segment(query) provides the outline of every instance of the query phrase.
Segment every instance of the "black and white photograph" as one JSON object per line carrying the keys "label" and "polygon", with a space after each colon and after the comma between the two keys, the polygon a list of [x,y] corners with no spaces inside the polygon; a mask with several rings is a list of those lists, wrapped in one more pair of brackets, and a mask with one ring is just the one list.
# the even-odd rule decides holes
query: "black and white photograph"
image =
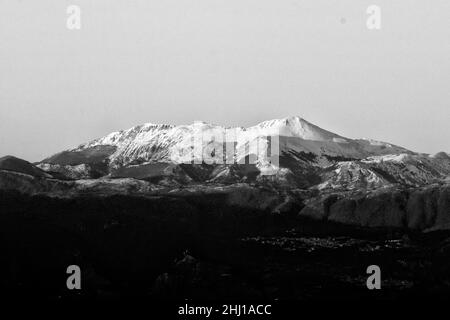
{"label": "black and white photograph", "polygon": [[311,303],[342,302],[342,306],[374,302],[450,301],[450,2],[442,0],[339,0],[0,0],[0,291],[8,300],[83,303],[138,301],[160,306],[161,319],[274,318],[285,309]]}

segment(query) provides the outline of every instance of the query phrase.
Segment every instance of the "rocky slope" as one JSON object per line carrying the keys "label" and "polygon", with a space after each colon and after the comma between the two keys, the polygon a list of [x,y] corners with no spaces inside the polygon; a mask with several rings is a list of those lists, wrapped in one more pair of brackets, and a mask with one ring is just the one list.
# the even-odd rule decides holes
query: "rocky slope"
{"label": "rocky slope", "polygon": [[395,187],[377,190],[369,192],[353,191],[325,193],[309,199],[304,202],[304,206],[298,215],[324,221],[335,222],[349,225],[369,227],[389,227],[427,231],[450,229],[450,184],[443,183],[415,188],[401,188]]}

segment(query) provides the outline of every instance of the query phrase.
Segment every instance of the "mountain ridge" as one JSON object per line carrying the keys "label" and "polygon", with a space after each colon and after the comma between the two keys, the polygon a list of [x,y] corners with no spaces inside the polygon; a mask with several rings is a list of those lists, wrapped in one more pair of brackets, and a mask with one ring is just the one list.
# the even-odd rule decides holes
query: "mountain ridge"
{"label": "mountain ridge", "polygon": [[[385,187],[396,183],[415,186],[426,184],[447,177],[450,172],[450,159],[444,151],[433,156],[418,153],[390,143],[369,139],[351,139],[321,128],[298,116],[264,121],[249,127],[226,127],[199,121],[186,125],[174,125],[147,123],[111,133],[103,137],[89,141],[45,159],[38,164],[39,168],[50,173],[55,172],[73,179],[97,178],[102,176],[114,178],[134,178],[148,180],[198,181],[259,182],[268,181],[305,188],[337,188],[352,189],[364,187],[371,188]],[[215,168],[207,168],[210,164]],[[185,165],[192,165],[189,169]]]}
{"label": "mountain ridge", "polygon": [[[299,117],[289,117],[278,119],[268,120],[246,128],[242,127],[226,127],[198,121],[188,125],[173,125],[148,123],[132,127],[128,129],[113,132],[103,137],[89,141],[71,149],[65,150],[71,152],[79,152],[97,146],[113,146],[117,148],[113,157],[117,159],[123,159],[125,164],[142,157],[147,160],[167,160],[171,154],[164,154],[157,157],[149,157],[149,153],[155,154],[155,148],[183,148],[192,141],[193,136],[204,135],[211,136],[225,134],[223,142],[237,142],[237,148],[246,143],[254,141],[258,137],[268,136],[291,137],[310,142],[305,142],[298,151],[312,152],[318,154],[322,151],[325,155],[329,151],[330,155],[363,158],[370,155],[375,155],[405,152],[409,154],[410,150],[386,142],[364,139],[350,139],[323,129]],[[326,150],[326,144],[332,145],[331,150]],[[46,163],[50,157],[40,162]],[[310,141],[316,141],[315,145]],[[340,149],[335,147],[341,145]]]}
{"label": "mountain ridge", "polygon": [[278,187],[287,188],[316,189],[321,191],[332,190],[353,190],[386,188],[397,185],[416,187],[447,180],[450,176],[450,157],[445,151],[432,155],[418,153],[390,143],[367,139],[351,139],[326,130],[300,117],[296,116],[264,121],[249,127],[226,127],[199,121],[186,125],[174,125],[149,123],[114,132],[51,156],[34,165],[16,160],[16,171],[41,177],[50,177],[63,180],[132,178],[158,184],[175,185],[186,185],[198,183],[239,183],[274,184]]}

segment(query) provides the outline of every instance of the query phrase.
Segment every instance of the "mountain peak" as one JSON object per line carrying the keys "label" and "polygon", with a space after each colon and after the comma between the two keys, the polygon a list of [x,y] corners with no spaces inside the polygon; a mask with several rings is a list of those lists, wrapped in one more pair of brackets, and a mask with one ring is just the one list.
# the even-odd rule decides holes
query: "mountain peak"
{"label": "mountain peak", "polygon": [[278,130],[282,136],[290,136],[305,139],[303,140],[326,141],[331,141],[344,143],[347,142],[347,139],[329,131],[323,129],[313,124],[298,116],[292,116],[279,119],[270,120],[262,122],[256,126],[262,129],[266,129],[271,128],[271,132]]}

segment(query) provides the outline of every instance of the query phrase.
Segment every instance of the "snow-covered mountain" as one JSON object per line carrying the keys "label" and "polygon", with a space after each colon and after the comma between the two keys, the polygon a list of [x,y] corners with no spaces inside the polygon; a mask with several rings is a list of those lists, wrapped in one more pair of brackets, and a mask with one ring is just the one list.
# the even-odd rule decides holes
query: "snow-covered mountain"
{"label": "snow-covered mountain", "polygon": [[184,183],[195,181],[233,182],[240,181],[273,182],[304,187],[313,187],[321,189],[340,188],[348,189],[361,188],[377,188],[393,184],[419,185],[433,182],[438,179],[444,179],[450,175],[450,157],[443,152],[433,156],[419,154],[393,144],[367,139],[350,139],[323,129],[299,117],[291,117],[266,121],[251,127],[226,127],[200,122],[187,125],[165,125],[148,123],[110,134],[57,154],[42,161],[38,166],[48,172],[58,173],[72,179],[107,176],[112,177],[131,177],[140,179],[165,178]]}
{"label": "snow-covered mountain", "polygon": [[67,165],[76,165],[93,162],[107,158],[112,166],[120,166],[157,162],[177,163],[204,162],[211,160],[219,160],[217,156],[212,156],[204,150],[217,151],[223,147],[230,150],[225,154],[233,154],[235,159],[224,159],[233,162],[240,162],[252,153],[267,154],[269,146],[268,137],[279,138],[274,154],[281,152],[297,152],[309,153],[322,157],[339,157],[349,159],[362,159],[369,156],[404,153],[411,153],[406,149],[383,142],[362,139],[356,140],[346,138],[322,129],[298,117],[292,117],[267,121],[248,128],[237,127],[233,128],[220,126],[199,122],[189,125],[174,126],[170,125],[146,124],[133,127],[127,130],[118,131],[68,150],[44,160],[43,163],[57,163]]}
{"label": "snow-covered mountain", "polygon": [[354,140],[346,138],[322,129],[298,117],[292,117],[267,121],[248,128],[237,127],[231,128],[199,122],[189,125],[174,126],[170,125],[145,124],[122,131],[112,133],[102,138],[84,144],[69,151],[76,152],[83,152],[99,146],[115,147],[109,158],[112,164],[127,165],[135,163],[158,162],[187,163],[194,161],[207,161],[210,156],[197,147],[196,143],[201,140],[203,144],[203,149],[219,149],[224,143],[235,144],[237,163],[251,153],[257,153],[256,147],[253,151],[252,146],[268,148],[267,141],[256,141],[269,137],[281,137],[280,148],[284,151],[306,152],[321,156],[343,157],[354,159],[361,159],[366,157],[389,154],[408,153],[406,149],[382,142],[370,140]]}

